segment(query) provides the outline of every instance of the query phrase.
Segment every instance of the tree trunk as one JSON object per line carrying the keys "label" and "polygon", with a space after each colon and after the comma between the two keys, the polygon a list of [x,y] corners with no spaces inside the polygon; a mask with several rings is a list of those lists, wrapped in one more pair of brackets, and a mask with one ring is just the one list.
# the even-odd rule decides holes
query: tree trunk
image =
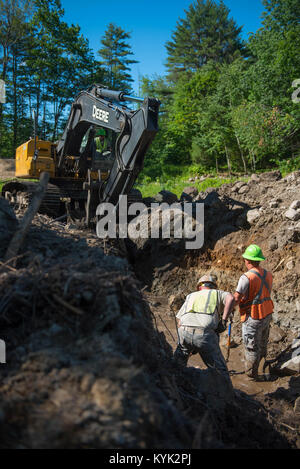
{"label": "tree trunk", "polygon": [[255,173],[256,171],[256,162],[254,152],[252,149],[250,153],[251,154],[252,160],[252,168]]}
{"label": "tree trunk", "polygon": [[17,145],[18,123],[18,116],[17,95],[17,60],[16,53],[14,53],[13,56],[13,108],[13,146],[15,152]]}
{"label": "tree trunk", "polygon": [[229,156],[228,151],[226,144],[225,143],[225,148],[227,163],[229,175],[230,178],[231,176],[231,165]]}
{"label": "tree trunk", "polygon": [[246,161],[244,156],[243,151],[240,144],[240,141],[237,135],[235,135],[236,137],[237,142],[239,149],[243,164],[244,168],[244,174],[248,173],[247,172],[247,168]]}

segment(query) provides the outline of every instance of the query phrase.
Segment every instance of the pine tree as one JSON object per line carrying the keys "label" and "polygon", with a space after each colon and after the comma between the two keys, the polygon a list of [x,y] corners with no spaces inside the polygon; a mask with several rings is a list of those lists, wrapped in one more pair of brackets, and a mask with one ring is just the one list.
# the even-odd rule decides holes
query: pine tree
{"label": "pine tree", "polygon": [[110,22],[104,36],[101,40],[103,47],[98,52],[103,59],[100,63],[106,68],[106,83],[110,88],[118,90],[119,89],[128,93],[132,92],[131,84],[133,80],[130,74],[130,66],[139,62],[129,58],[133,53],[129,44],[126,40],[130,39],[130,34],[126,32],[120,27]]}
{"label": "pine tree", "polygon": [[206,64],[211,60],[217,63],[230,63],[238,56],[245,53],[244,46],[239,36],[242,28],[238,27],[233,19],[229,19],[229,9],[225,6],[223,2],[217,3],[211,0],[196,0],[189,8],[186,12],[186,17],[178,20],[176,30],[173,32],[171,41],[167,42],[166,47],[168,55],[167,62],[167,67],[169,71],[169,77],[175,81],[178,77],[178,73],[185,71],[190,71],[194,72]]}

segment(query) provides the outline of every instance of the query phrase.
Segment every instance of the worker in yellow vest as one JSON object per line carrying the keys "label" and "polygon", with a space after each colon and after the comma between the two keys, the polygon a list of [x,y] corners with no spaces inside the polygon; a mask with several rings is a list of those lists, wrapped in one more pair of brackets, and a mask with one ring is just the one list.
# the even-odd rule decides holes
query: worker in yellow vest
{"label": "worker in yellow vest", "polygon": [[258,370],[261,359],[266,357],[269,334],[269,329],[273,311],[273,303],[271,298],[272,280],[272,274],[266,270],[260,267],[260,262],[265,260],[261,248],[257,245],[253,244],[248,246],[243,255],[247,271],[240,278],[234,296],[237,305],[238,303],[241,317],[243,342],[245,350],[245,371],[247,375],[255,380],[258,380]]}
{"label": "worker in yellow vest", "polygon": [[106,131],[102,128],[100,128],[96,130],[96,131],[94,140],[96,145],[96,150],[101,154],[102,154],[107,150],[107,146]]}
{"label": "worker in yellow vest", "polygon": [[216,276],[212,275],[205,275],[199,279],[197,286],[197,291],[188,295],[184,303],[177,314],[179,342],[174,355],[175,360],[186,366],[190,355],[198,353],[208,368],[213,368],[220,372],[230,381],[229,375],[226,363],[219,346],[219,333],[226,331],[226,323],[234,305],[234,296],[230,293],[217,289]]}

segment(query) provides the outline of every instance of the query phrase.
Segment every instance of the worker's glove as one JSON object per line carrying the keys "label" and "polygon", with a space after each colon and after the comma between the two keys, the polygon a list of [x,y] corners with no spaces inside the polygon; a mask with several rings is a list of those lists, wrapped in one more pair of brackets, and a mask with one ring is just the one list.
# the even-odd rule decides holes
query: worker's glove
{"label": "worker's glove", "polygon": [[218,334],[219,332],[219,334],[224,332],[227,328],[227,320],[221,319],[218,324],[216,331]]}

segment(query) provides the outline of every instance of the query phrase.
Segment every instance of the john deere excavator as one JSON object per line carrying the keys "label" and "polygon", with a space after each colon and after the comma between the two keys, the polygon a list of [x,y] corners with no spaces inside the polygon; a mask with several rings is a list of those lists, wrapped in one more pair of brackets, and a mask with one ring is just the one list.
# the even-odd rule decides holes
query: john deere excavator
{"label": "john deere excavator", "polygon": [[[50,176],[48,187],[40,211],[55,217],[58,217],[67,210],[70,216],[84,220],[87,225],[95,214],[98,204],[102,202],[110,202],[117,206],[120,195],[125,194],[129,195],[138,175],[142,169],[146,152],[158,130],[158,114],[160,102],[154,98],[140,98],[128,96],[123,92],[110,90],[95,84],[79,93],[72,104],[66,127],[60,140],[55,143],[38,139],[36,135],[16,149],[16,179],[4,185],[2,189],[2,195],[14,203],[24,206],[30,202],[38,183],[33,180],[39,177],[41,172],[46,171]],[[124,104],[129,101],[141,103],[139,109],[131,110]]]}

